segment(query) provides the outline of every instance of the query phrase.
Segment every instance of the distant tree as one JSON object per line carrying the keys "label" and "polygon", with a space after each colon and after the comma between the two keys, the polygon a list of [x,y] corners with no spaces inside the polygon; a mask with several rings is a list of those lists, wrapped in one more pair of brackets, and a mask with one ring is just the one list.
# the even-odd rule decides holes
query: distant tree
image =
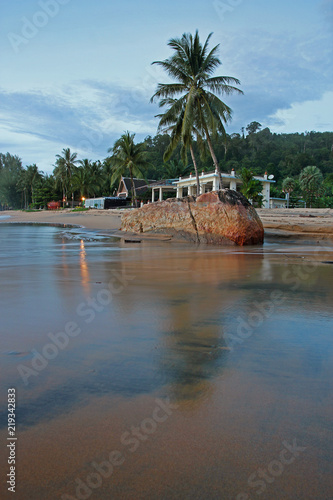
{"label": "distant tree", "polygon": [[41,177],[41,173],[40,173],[36,164],[31,164],[33,165],[28,165],[25,170],[25,182],[28,187],[29,187],[31,195],[31,200],[34,205],[35,201],[34,197],[34,188],[36,184]]}
{"label": "distant tree", "polygon": [[112,167],[111,159],[112,158],[108,157],[103,161],[102,166],[102,171],[101,188],[103,193],[108,194],[114,195],[116,191],[119,184],[119,180],[117,179],[112,179],[113,172]]}
{"label": "distant tree", "polygon": [[96,195],[100,190],[103,178],[103,174],[102,167],[100,162],[93,162],[87,159],[83,159],[78,162],[80,164],[73,175],[73,186],[74,190],[78,190],[80,193],[80,198],[84,197],[88,197],[88,198],[92,195]]}
{"label": "distant tree", "polygon": [[331,173],[327,175],[324,182],[325,186],[327,187],[331,194],[333,194],[333,173]]}
{"label": "distant tree", "polygon": [[168,179],[175,179],[184,176],[188,175],[190,172],[191,166],[189,165],[188,164],[185,168],[183,162],[180,160],[170,160],[170,161],[164,164],[165,171],[163,177],[163,178]]}
{"label": "distant tree", "polygon": [[309,204],[311,209],[314,199],[322,194],[323,186],[323,176],[320,170],[315,166],[307,166],[301,171],[299,178],[300,187],[303,193],[304,197]]}
{"label": "distant tree", "polygon": [[11,155],[10,153],[2,154],[0,152],[0,204],[3,209],[4,207],[11,208],[19,208],[22,206],[21,195],[23,192],[20,186],[20,181],[22,177],[23,168],[21,159],[17,156]]}
{"label": "distant tree", "polygon": [[293,178],[289,177],[288,177],[283,180],[282,187],[283,192],[284,192],[288,194],[287,201],[287,208],[289,208],[289,199],[290,193],[294,191],[296,184],[295,180]]}
{"label": "distant tree", "polygon": [[34,204],[33,206],[42,208],[46,208],[49,201],[58,199],[59,194],[55,188],[55,178],[51,175],[44,174],[43,172],[40,172],[39,175],[34,184]]}
{"label": "distant tree", "polygon": [[93,191],[96,195],[98,191],[100,191],[103,184],[103,167],[102,163],[98,160],[93,162],[92,161],[90,168],[90,174],[92,179]]}
{"label": "distant tree", "polygon": [[57,189],[61,189],[62,193],[62,197],[63,205],[67,199],[67,174],[65,166],[63,162],[56,161],[56,163],[53,170],[53,174],[55,181],[55,185]]}
{"label": "distant tree", "polygon": [[27,210],[29,202],[29,197],[30,189],[28,180],[26,174],[26,170],[22,169],[19,175],[18,180],[16,186],[17,186],[17,190],[23,194],[23,200],[24,198],[23,204],[23,208]]}
{"label": "distant tree", "polygon": [[246,130],[249,135],[253,134],[257,132],[261,129],[262,125],[258,122],[256,121],[254,121],[252,122],[246,126]]}
{"label": "distant tree", "polygon": [[71,153],[70,148],[64,148],[62,151],[62,155],[56,155],[57,158],[56,163],[56,167],[59,167],[54,173],[57,178],[61,179],[61,183],[65,183],[66,187],[66,199],[68,190],[72,193],[72,208],[74,205],[74,189],[72,179],[76,169],[76,163],[78,162],[77,157],[77,153]]}
{"label": "distant tree", "polygon": [[113,172],[111,179],[111,183],[118,181],[128,171],[131,179],[132,193],[132,204],[137,205],[137,199],[136,190],[134,182],[134,176],[140,178],[144,178],[144,173],[150,164],[147,160],[147,154],[142,143],[135,144],[134,141],[135,134],[131,134],[128,130],[116,141],[113,147],[107,150],[112,153],[110,159]]}
{"label": "distant tree", "polygon": [[83,196],[89,198],[90,194],[91,186],[91,178],[88,171],[82,167],[78,167],[72,178],[72,183],[74,191],[79,191],[80,200]]}
{"label": "distant tree", "polygon": [[238,177],[242,180],[242,184],[240,190],[245,197],[253,202],[256,202],[260,207],[263,201],[263,197],[261,193],[262,191],[262,183],[258,180],[254,179],[253,175],[251,171],[244,167],[243,167],[239,176]]}

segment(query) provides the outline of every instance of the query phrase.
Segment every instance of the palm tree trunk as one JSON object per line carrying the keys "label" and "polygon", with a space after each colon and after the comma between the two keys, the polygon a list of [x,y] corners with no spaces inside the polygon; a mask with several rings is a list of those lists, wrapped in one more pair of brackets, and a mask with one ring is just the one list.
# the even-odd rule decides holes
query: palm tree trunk
{"label": "palm tree trunk", "polygon": [[219,176],[220,188],[221,190],[223,186],[222,178],[218,162],[215,154],[213,148],[208,130],[206,129],[205,128],[206,137],[208,145],[213,161],[215,168]]}
{"label": "palm tree trunk", "polygon": [[191,156],[193,163],[195,171],[196,176],[197,190],[197,196],[201,195],[200,194],[200,185],[198,171],[197,165],[193,149],[192,144],[190,146],[190,150]]}
{"label": "palm tree trunk", "polygon": [[133,177],[132,172],[132,171],[130,168],[130,173],[132,189],[132,205],[136,206],[135,207],[136,209],[137,205],[137,199],[135,186]]}

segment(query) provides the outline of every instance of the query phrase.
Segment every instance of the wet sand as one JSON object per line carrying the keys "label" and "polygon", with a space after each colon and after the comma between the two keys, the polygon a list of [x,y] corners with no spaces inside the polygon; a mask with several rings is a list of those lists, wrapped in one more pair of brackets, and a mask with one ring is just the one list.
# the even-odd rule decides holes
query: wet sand
{"label": "wet sand", "polygon": [[[1,270],[1,395],[14,384],[18,395],[18,470],[16,499],[20,500],[75,499],[86,498],[126,500],[203,499],[328,500],[333,490],[331,470],[333,444],[332,425],[333,361],[332,266],[322,261],[333,261],[333,250],[327,245],[298,245],[291,242],[269,243],[263,247],[226,249],[147,241],[129,246],[121,241],[87,241],[80,232],[78,240],[68,240],[68,232],[55,228],[17,226],[7,264]],[[31,365],[33,348],[40,352],[50,340],[46,334],[61,332],[69,321],[76,321],[82,331],[39,373],[31,377],[26,387],[16,369],[19,364]],[[104,292],[116,275],[116,292],[109,303]],[[114,216],[103,215],[92,220],[106,221],[109,230]],[[99,310],[92,314],[89,300],[98,300]],[[5,454],[1,453],[1,471],[6,470]],[[283,445],[300,447],[294,455]],[[32,237],[33,251],[29,250],[27,236]],[[268,480],[259,477],[259,470],[264,472]],[[1,428],[1,437],[6,438],[6,430]],[[18,239],[23,228],[27,235]],[[280,300],[271,299],[277,291]],[[309,266],[315,255],[318,262]]]}
{"label": "wet sand", "polygon": [[3,219],[3,222],[25,222],[51,224],[60,224],[77,225],[85,227],[89,229],[104,230],[110,231],[119,230],[121,226],[121,211],[115,210],[101,210],[95,209],[90,211],[74,212],[70,209],[64,209],[66,210],[48,211],[27,212],[21,211],[6,211],[0,212],[0,223],[1,221],[1,217],[11,217],[8,219]]}
{"label": "wet sand", "polygon": [[290,237],[294,238],[297,237],[305,239],[333,239],[333,209],[258,209],[257,211],[264,225],[266,236],[278,236],[286,238]]}
{"label": "wet sand", "polygon": [[[263,223],[266,237],[276,237],[308,239],[315,239],[319,240],[324,239],[333,239],[333,209],[258,209],[257,211]],[[56,211],[40,211],[36,212],[8,211],[0,212],[0,223],[2,217],[10,216],[10,221],[17,222],[31,222],[65,224],[73,224],[83,226],[89,229],[101,230],[114,232],[120,230],[121,226],[121,215],[124,210],[93,210],[86,212],[72,212],[71,209]]]}

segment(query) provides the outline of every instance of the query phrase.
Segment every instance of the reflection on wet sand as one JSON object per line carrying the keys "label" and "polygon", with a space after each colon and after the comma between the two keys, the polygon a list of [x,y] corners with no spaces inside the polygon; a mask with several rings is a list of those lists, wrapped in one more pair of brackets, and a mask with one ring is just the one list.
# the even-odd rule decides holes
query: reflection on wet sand
{"label": "reflection on wet sand", "polygon": [[[307,498],[330,498],[331,478],[329,468],[333,446],[331,431],[333,363],[332,320],[332,269],[319,263],[312,271],[304,265],[300,255],[283,253],[284,246],[265,249],[236,250],[180,246],[151,242],[128,246],[121,242],[93,243],[83,239],[69,242],[51,237],[52,249],[47,249],[47,241],[37,261],[30,252],[31,263],[9,273],[4,269],[1,302],[7,313],[0,333],[5,346],[2,355],[1,381],[3,389],[14,383],[19,393],[20,465],[20,489],[15,496],[19,499],[69,498],[77,498],[77,478],[87,484],[87,476],[97,471],[92,464],[105,462],[112,450],[120,450],[126,461],[96,489],[92,488],[91,499],[235,498],[241,494],[256,498],[256,489],[248,485],[248,479],[259,467],[266,468],[280,452],[283,441],[296,442],[308,449],[272,483],[268,483],[263,498],[284,499]],[[66,322],[77,322],[81,334],[70,339],[67,346],[24,386],[17,373],[17,358],[5,353],[11,351],[23,352],[19,362],[31,366],[33,348],[40,352],[49,340],[48,332],[63,332]],[[145,432],[135,453],[122,439],[124,433],[143,428],[152,416],[157,398],[169,401],[178,408],[150,434]],[[259,304],[263,309],[263,320],[230,349],[230,337],[236,333],[240,317],[245,323]],[[267,305],[273,291],[280,291],[284,299],[270,310]],[[10,305],[15,290],[21,318]],[[30,314],[35,303],[40,306],[35,316]],[[107,301],[109,289],[115,290]]]}
{"label": "reflection on wet sand", "polygon": [[81,239],[80,244],[80,270],[82,287],[83,287],[87,295],[89,295],[91,290],[89,284],[90,277],[89,273],[88,262],[87,264],[85,245],[84,240]]}

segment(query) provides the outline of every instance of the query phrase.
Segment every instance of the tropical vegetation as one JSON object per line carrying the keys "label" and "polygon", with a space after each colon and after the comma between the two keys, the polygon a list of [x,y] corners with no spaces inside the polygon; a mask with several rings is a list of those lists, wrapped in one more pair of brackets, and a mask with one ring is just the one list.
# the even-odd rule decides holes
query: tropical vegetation
{"label": "tropical vegetation", "polygon": [[160,119],[159,130],[171,131],[171,140],[165,158],[169,158],[180,141],[184,153],[189,148],[197,180],[197,192],[199,192],[199,184],[198,171],[193,148],[194,136],[199,144],[204,136],[207,143],[215,168],[219,174],[221,186],[222,180],[220,168],[211,139],[219,132],[224,139],[226,135],[225,126],[231,118],[232,110],[217,96],[243,92],[235,86],[240,84],[239,79],[228,76],[212,76],[221,62],[217,55],[219,44],[209,50],[208,47],[212,32],[207,38],[203,45],[200,41],[198,31],[193,36],[185,32],[182,37],[170,39],[168,45],[175,52],[166,60],[152,62],[163,68],[169,77],[175,80],[175,82],[158,84],[157,89],[151,99],[152,103],[157,98],[161,108],[167,107],[166,113],[158,115]]}
{"label": "tropical vegetation", "polygon": [[140,178],[144,178],[145,170],[147,170],[149,166],[149,162],[147,160],[147,154],[142,143],[135,144],[134,141],[135,134],[131,134],[127,131],[116,141],[113,147],[107,150],[112,153],[110,158],[110,162],[113,169],[111,180],[111,182],[119,182],[120,178],[125,175],[128,170],[131,181],[132,193],[132,201],[135,206],[137,205],[137,195],[134,181],[134,177]]}
{"label": "tropical vegetation", "polygon": [[24,166],[19,156],[8,153],[0,153],[0,208],[44,208],[50,200],[62,201],[63,206],[78,205],[83,198],[115,195],[121,176],[131,177],[133,203],[138,199],[133,178],[156,179],[172,179],[187,175],[194,170],[197,177],[197,190],[199,191],[198,172],[215,170],[229,173],[234,168],[237,177],[242,179],[242,192],[260,206],[262,199],[260,195],[261,187],[254,177],[266,173],[274,177],[275,183],[271,185],[271,197],[285,197],[287,193],[291,208],[300,203],[315,207],[333,207],[333,132],[311,132],[287,134],[276,134],[256,120],[244,125],[239,132],[228,134],[226,128],[232,114],[230,107],[224,102],[224,97],[233,93],[241,94],[239,79],[229,76],[214,76],[221,63],[218,54],[219,44],[209,49],[212,33],[202,43],[197,32],[193,35],[186,33],[179,38],[173,38],[167,43],[172,53],[167,59],[153,62],[164,70],[170,79],[170,83],[159,83],[151,99],[159,104],[160,109],[158,130],[156,136],[148,136],[141,142],[136,142],[134,132],[124,132],[108,150],[108,155],[102,160],[79,158],[78,153],[65,146],[55,158],[52,174],[43,173],[35,163]]}

